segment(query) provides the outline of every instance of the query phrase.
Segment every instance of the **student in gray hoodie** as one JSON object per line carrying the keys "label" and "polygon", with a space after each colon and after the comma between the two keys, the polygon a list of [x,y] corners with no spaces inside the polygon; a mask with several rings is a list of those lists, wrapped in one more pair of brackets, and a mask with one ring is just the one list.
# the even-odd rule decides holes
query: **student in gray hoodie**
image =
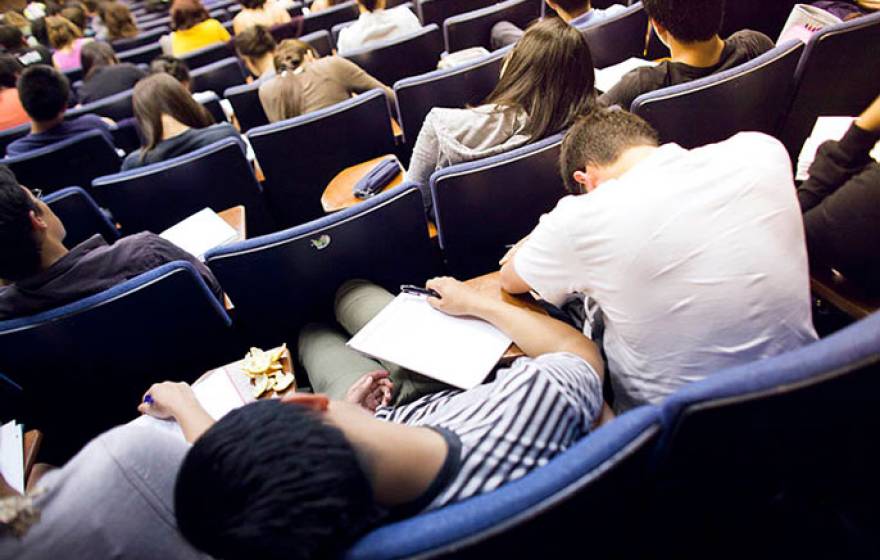
{"label": "student in gray hoodie", "polygon": [[426,206],[431,207],[428,179],[434,171],[457,163],[475,160],[499,154],[556,133],[569,127],[577,117],[590,111],[595,106],[594,71],[589,46],[580,32],[557,18],[547,18],[529,28],[506,58],[498,84],[480,106],[461,109],[434,108],[427,115],[415,144],[406,179],[421,184]]}

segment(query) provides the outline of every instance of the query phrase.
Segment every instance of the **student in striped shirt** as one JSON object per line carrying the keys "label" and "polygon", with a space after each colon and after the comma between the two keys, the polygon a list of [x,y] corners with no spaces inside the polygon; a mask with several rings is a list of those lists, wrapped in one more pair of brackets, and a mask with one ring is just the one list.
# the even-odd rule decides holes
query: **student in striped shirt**
{"label": "student in striped shirt", "polygon": [[357,537],[385,520],[445,506],[495,489],[543,465],[588,433],[601,414],[603,362],[595,345],[580,332],[552,318],[484,296],[452,278],[438,278],[426,284],[442,296],[428,299],[433,306],[451,315],[466,315],[484,319],[508,334],[528,356],[497,373],[495,380],[468,391],[447,390],[427,395],[399,407],[390,407],[392,385],[387,372],[368,372],[352,385],[344,400],[330,400],[324,395],[299,395],[285,401],[261,401],[233,411],[214,425],[185,384],[164,383],[151,387],[152,404],[141,409],[160,418],[174,417],[194,444],[180,467],[175,490],[175,509],[180,530],[191,543],[213,556],[228,558],[307,558],[336,556]]}

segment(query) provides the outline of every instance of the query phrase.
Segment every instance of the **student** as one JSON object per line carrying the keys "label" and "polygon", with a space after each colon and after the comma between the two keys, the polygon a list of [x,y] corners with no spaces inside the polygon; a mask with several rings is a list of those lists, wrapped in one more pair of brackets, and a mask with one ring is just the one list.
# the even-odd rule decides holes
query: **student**
{"label": "student", "polygon": [[[627,8],[619,4],[613,4],[606,9],[592,8],[590,0],[545,0],[546,4],[564,21],[575,27],[582,28],[590,24],[596,23],[621,13]],[[501,21],[494,25],[491,31],[491,44],[494,50],[517,42],[523,36],[524,31],[512,23],[505,21]]]}
{"label": "student", "polygon": [[41,45],[31,47],[27,42],[23,33],[17,27],[10,25],[0,25],[0,45],[6,52],[15,56],[22,66],[26,67],[35,64],[39,64],[52,65],[52,54],[49,49]]}
{"label": "student", "polygon": [[139,33],[136,23],[128,7],[120,2],[110,2],[102,3],[99,8],[102,22],[106,28],[106,35],[105,40],[114,41],[136,37]]}
{"label": "student", "polygon": [[239,0],[242,10],[233,18],[233,31],[236,36],[254,26],[261,25],[269,28],[291,21],[291,16],[284,7],[276,3],[272,0]]}
{"label": "student", "polygon": [[210,271],[194,257],[153,233],[145,232],[127,236],[110,246],[98,234],[69,250],[63,245],[65,230],[61,221],[39,197],[20,185],[8,167],[0,166],[0,278],[12,283],[0,289],[0,320],[29,316],[72,302],[113,287],[125,281],[169,262],[183,260],[191,263],[200,273],[215,295],[222,302],[222,291]]}
{"label": "student", "polygon": [[230,41],[231,36],[218,20],[209,17],[208,13],[199,0],[174,0],[170,10],[171,14],[173,31],[170,36],[170,54],[179,57],[185,54],[217,43]]}
{"label": "student", "polygon": [[[193,446],[184,459],[175,486],[175,509],[179,528],[188,541],[211,555],[232,559],[255,558],[336,558],[353,540],[384,520],[440,508],[498,488],[540,467],[587,434],[601,413],[603,363],[594,344],[576,330],[552,318],[483,295],[451,278],[432,279],[427,285],[443,296],[428,302],[446,314],[480,317],[507,333],[529,356],[498,372],[494,381],[466,391],[452,389],[426,396],[405,406],[390,406],[393,384],[384,372],[363,373],[341,401],[324,395],[295,395],[285,400],[260,401],[233,411],[216,423],[201,407],[187,384],[163,383],[149,388],[153,404],[139,406],[140,411],[162,418],[175,417]],[[341,342],[325,349],[331,359],[339,353],[355,354]],[[350,375],[350,370],[328,370],[329,375]],[[551,422],[566,429],[544,430]]]}
{"label": "student", "polygon": [[78,92],[79,100],[83,105],[133,88],[136,83],[145,76],[144,72],[135,65],[128,63],[120,63],[113,49],[109,44],[99,41],[93,41],[83,46],[81,54],[81,65],[83,73],[83,83]]}
{"label": "student", "polygon": [[357,0],[360,13],[358,20],[353,24],[340,30],[337,42],[337,50],[340,55],[367,46],[371,43],[388,40],[417,31],[421,28],[421,24],[416,16],[407,7],[403,6],[385,10],[386,0]]}
{"label": "student", "polygon": [[71,120],[64,119],[70,92],[69,83],[66,77],[54,68],[42,65],[35,65],[25,69],[18,80],[18,92],[22,105],[32,121],[30,134],[11,143],[6,150],[7,156],[18,155],[53,144],[91,130],[98,130],[112,146],[113,141],[109,121],[95,115],[87,114]]}
{"label": "student", "polygon": [[161,73],[152,75],[142,80],[134,87],[133,104],[134,114],[143,135],[143,143],[141,149],[128,155],[123,162],[122,169],[127,170],[165,160],[188,153],[228,137],[241,139],[234,127],[227,123],[215,124],[209,113],[193,99],[189,91],[178,80],[167,74]]}
{"label": "student", "polygon": [[812,266],[836,268],[850,280],[872,293],[880,292],[880,240],[878,224],[880,220],[880,165],[869,156],[870,152],[880,139],[880,96],[855,121],[840,141],[829,141],[821,145],[809,170],[809,179],[798,188],[798,197],[804,216],[808,254]]}
{"label": "student", "polygon": [[89,30],[87,24],[87,20],[85,11],[82,6],[76,3],[67,3],[63,8],[60,13],[61,16],[66,18],[78,28],[85,35]]}
{"label": "student", "polygon": [[4,130],[28,123],[30,120],[20,101],[16,85],[19,76],[23,69],[17,58],[12,55],[4,53],[0,55],[0,130]]}
{"label": "student", "polygon": [[80,57],[82,46],[90,40],[82,37],[82,31],[67,19],[61,16],[48,16],[45,21],[50,45],[55,51],[53,55],[53,65],[61,71],[73,70],[80,67]]}
{"label": "student", "polygon": [[294,38],[282,42],[276,50],[274,64],[278,75],[262,83],[259,89],[259,98],[270,122],[276,122],[321,109],[349,99],[354,94],[377,88],[382,89],[392,107],[395,99],[393,91],[349,60],[336,56],[317,58],[317,54],[309,44]]}
{"label": "student", "polygon": [[670,58],[653,67],[638,68],[628,73],[611,89],[600,97],[600,101],[608,105],[618,105],[624,109],[629,109],[633,101],[641,94],[708,76],[737,66],[755,58],[774,47],[773,41],[761,33],[749,30],[738,31],[724,41],[719,37],[724,11],[724,0],[644,0],[644,6],[654,30],[660,39],[670,50]]}
{"label": "student", "polygon": [[406,179],[422,186],[426,207],[430,207],[430,194],[427,188],[429,178],[434,171],[456,163],[475,160],[502,153],[561,131],[571,125],[578,116],[590,110],[596,101],[593,91],[594,73],[589,47],[581,32],[556,18],[548,18],[531,26],[509,54],[496,87],[478,107],[463,109],[434,108],[427,115],[415,144]]}
{"label": "student", "polygon": [[310,12],[308,13],[316,13],[322,11],[339,4],[343,3],[346,0],[316,0],[309,6]]}
{"label": "student", "polygon": [[559,167],[572,193],[589,192],[563,198],[552,212],[543,216],[535,230],[502,260],[502,288],[511,293],[537,292],[548,303],[560,306],[572,295],[588,296],[599,306],[604,320],[604,344],[617,412],[661,400],[681,386],[726,368],[785,352],[814,341],[806,250],[787,152],[778,141],[761,133],[741,133],[726,141],[688,151],[672,143],[658,147],[657,132],[638,116],[617,109],[598,111],[580,120],[565,136]]}
{"label": "student", "polygon": [[277,44],[268,29],[262,25],[254,25],[235,35],[234,44],[237,54],[241,58],[248,70],[256,79],[257,84],[276,76],[274,58]]}
{"label": "student", "polygon": [[215,96],[214,92],[209,91],[199,92],[192,92],[192,82],[187,64],[181,59],[168,55],[161,55],[152,60],[150,67],[150,74],[164,73],[173,76],[189,92],[191,92],[193,98],[196,102],[201,104]]}

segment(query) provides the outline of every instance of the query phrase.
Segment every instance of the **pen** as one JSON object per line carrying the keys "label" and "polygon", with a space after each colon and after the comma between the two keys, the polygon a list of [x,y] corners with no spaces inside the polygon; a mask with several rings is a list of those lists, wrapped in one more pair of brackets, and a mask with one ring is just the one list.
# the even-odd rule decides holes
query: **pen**
{"label": "pen", "polygon": [[151,405],[155,402],[154,401],[151,395],[146,395],[143,402],[146,404]]}
{"label": "pen", "polygon": [[428,289],[413,285],[401,285],[400,290],[404,293],[434,297],[441,300],[440,294],[434,290]]}

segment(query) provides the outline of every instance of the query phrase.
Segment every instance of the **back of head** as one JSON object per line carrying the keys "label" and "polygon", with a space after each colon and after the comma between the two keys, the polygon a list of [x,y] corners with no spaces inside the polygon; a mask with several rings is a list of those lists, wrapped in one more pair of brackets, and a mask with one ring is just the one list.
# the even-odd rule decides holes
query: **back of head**
{"label": "back of head", "polygon": [[81,30],[65,17],[61,16],[50,16],[45,19],[48,38],[51,46],[56,49],[61,49],[67,47],[76,39],[82,36]]}
{"label": "back of head", "polygon": [[274,62],[277,72],[292,71],[300,67],[306,61],[306,56],[310,54],[315,58],[319,55],[310,44],[298,39],[286,39],[279,44],[275,50]]}
{"label": "back of head", "polygon": [[134,37],[138,34],[138,29],[132,15],[127,6],[119,2],[111,2],[102,5],[102,14],[101,19],[106,26],[111,40],[115,40]]}
{"label": "back of head", "polygon": [[614,162],[629,148],[643,145],[656,146],[659,142],[658,133],[645,120],[629,112],[616,108],[596,110],[577,121],[565,135],[562,145],[560,159],[560,172],[570,192],[579,193],[581,188],[572,178],[574,171],[583,170],[589,165],[600,167],[608,166]]}
{"label": "back of head", "polygon": [[578,116],[588,112],[595,103],[594,83],[595,77],[591,54],[586,39],[580,31],[557,18],[547,18],[529,27],[508,56],[499,83],[486,99],[484,104],[496,104],[521,108],[529,115],[528,134],[536,140],[558,132],[570,126]]}
{"label": "back of head", "polygon": [[39,243],[35,237],[29,214],[31,210],[40,215],[40,210],[30,197],[19,185],[13,173],[5,166],[0,166],[0,278],[12,281],[22,280],[40,271],[41,264]]}
{"label": "back of head", "polygon": [[3,20],[4,24],[12,26],[18,29],[25,34],[30,27],[30,21],[23,15],[16,11],[10,10],[3,13]]}
{"label": "back of head", "polygon": [[591,0],[554,0],[554,3],[561,9],[570,14],[581,13],[586,11],[591,8]]}
{"label": "back of head", "polygon": [[150,74],[164,73],[168,74],[175,78],[179,82],[188,86],[190,82],[190,73],[186,62],[181,59],[168,55],[161,55],[152,60],[150,67]]}
{"label": "back of head", "polygon": [[295,72],[306,60],[307,55],[317,56],[316,52],[312,46],[298,39],[289,39],[281,42],[275,52],[274,60],[277,76],[259,87],[259,99],[270,122],[276,122],[296,117],[302,114],[305,108],[302,88],[298,77]]}
{"label": "back of head", "polygon": [[687,43],[710,40],[720,32],[724,11],[724,0],[644,0],[643,5],[649,17],[664,27],[676,40]]}
{"label": "back of head", "polygon": [[17,85],[17,80],[23,69],[23,67],[17,58],[12,55],[3,52],[0,56],[0,88],[15,88]]}
{"label": "back of head", "polygon": [[83,0],[82,4],[90,15],[94,14],[98,12],[99,2],[98,0]]}
{"label": "back of head", "polygon": [[315,413],[301,406],[272,400],[257,402],[230,412],[197,440],[182,463],[175,486],[175,510],[180,531],[194,545],[212,555],[230,560],[255,558],[288,560],[335,557],[355,538],[377,523],[381,515],[374,503],[370,482],[360,465],[355,451],[340,430],[323,422]]}
{"label": "back of head", "polygon": [[268,53],[273,53],[276,49],[276,44],[274,39],[266,26],[258,25],[249,28],[234,36],[234,44],[239,56],[258,59],[264,56]]}
{"label": "back of head", "polygon": [[31,31],[35,39],[43,46],[50,46],[46,21],[43,16],[32,21],[31,26]]}
{"label": "back of head", "polygon": [[372,12],[378,10],[384,9],[386,4],[385,0],[357,0],[357,3],[367,11]]}
{"label": "back of head", "polygon": [[4,24],[0,26],[0,44],[6,51],[13,51],[22,47],[24,43],[24,36],[20,29],[12,25]]}
{"label": "back of head", "polygon": [[253,10],[258,10],[263,9],[268,0],[239,0],[239,2],[243,8]]}
{"label": "back of head", "polygon": [[70,91],[70,87],[67,77],[54,68],[44,65],[31,65],[23,71],[18,82],[19,97],[25,110],[32,120],[39,122],[51,121],[67,108]]}
{"label": "back of head", "polygon": [[61,11],[60,15],[66,18],[79,28],[82,32],[86,27],[86,15],[84,10],[79,4],[67,4]]}
{"label": "back of head", "polygon": [[204,128],[213,124],[213,120],[206,110],[193,99],[189,91],[177,80],[169,74],[155,73],[138,82],[134,88],[132,102],[134,115],[138,122],[145,141],[142,151],[144,155],[162,141],[163,134],[162,115],[166,115],[191,128]]}
{"label": "back of head", "polygon": [[101,41],[92,41],[83,45],[80,56],[81,60],[81,64],[84,80],[88,80],[100,67],[109,66],[119,63],[115,52],[109,44]]}
{"label": "back of head", "polygon": [[209,14],[199,0],[174,0],[170,11],[172,26],[176,31],[187,30],[204,21],[209,19]]}

